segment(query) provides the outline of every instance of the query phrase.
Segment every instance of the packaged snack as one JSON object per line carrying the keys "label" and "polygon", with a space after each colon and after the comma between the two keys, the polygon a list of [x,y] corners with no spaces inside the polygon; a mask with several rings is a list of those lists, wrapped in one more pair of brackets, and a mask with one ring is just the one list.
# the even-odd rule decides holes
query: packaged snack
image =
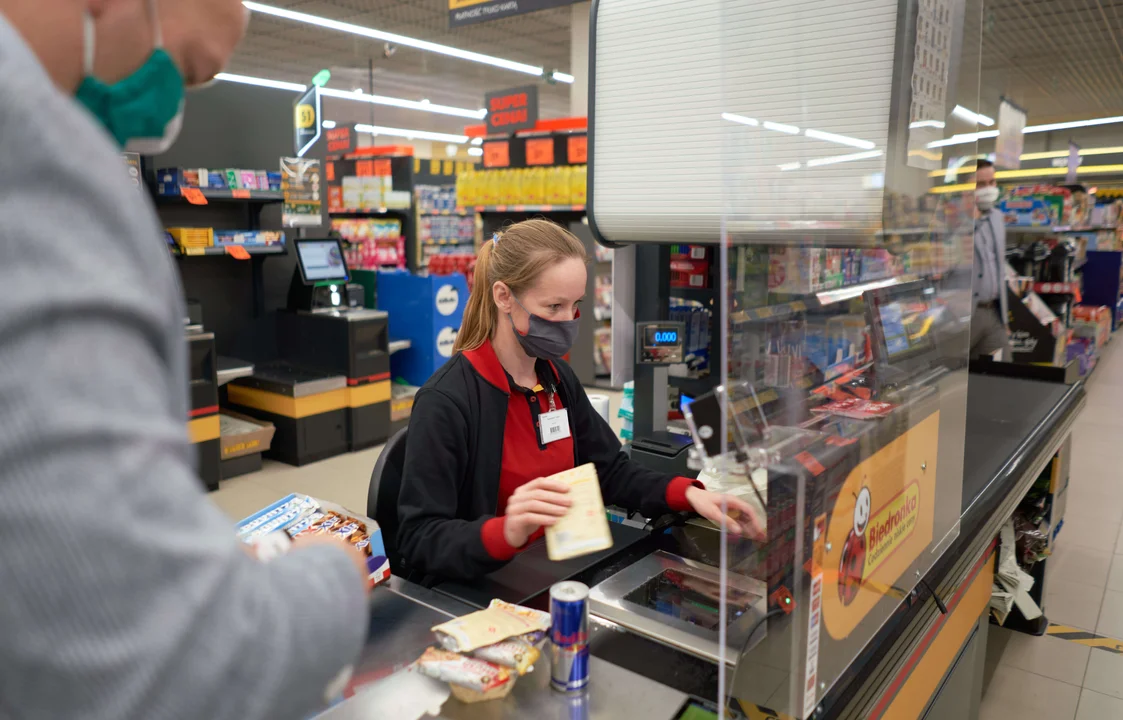
{"label": "packaged snack", "polygon": [[547,630],[550,626],[550,619],[548,614],[493,600],[489,608],[460,617],[433,627],[432,629],[443,647],[454,652],[467,652],[505,640],[532,632]]}
{"label": "packaged snack", "polygon": [[514,638],[474,650],[471,654],[475,657],[512,670],[521,676],[533,670],[533,664],[538,660],[540,653],[539,649],[519,638]]}
{"label": "packaged snack", "polygon": [[462,702],[468,704],[484,701],[505,698],[512,690],[516,679],[513,676],[508,682],[498,687],[486,692],[482,692],[456,685],[450,685],[450,690],[455,697]]}
{"label": "packaged snack", "polygon": [[467,657],[451,651],[429,647],[417,662],[418,669],[425,675],[448,683],[454,687],[458,686],[482,693],[489,692],[511,682],[512,676],[507,670],[486,661]]}
{"label": "packaged snack", "polygon": [[595,465],[590,463],[553,475],[551,479],[566,483],[569,487],[569,494],[572,504],[567,513],[545,532],[548,556],[552,561],[560,561],[613,547],[613,543]]}

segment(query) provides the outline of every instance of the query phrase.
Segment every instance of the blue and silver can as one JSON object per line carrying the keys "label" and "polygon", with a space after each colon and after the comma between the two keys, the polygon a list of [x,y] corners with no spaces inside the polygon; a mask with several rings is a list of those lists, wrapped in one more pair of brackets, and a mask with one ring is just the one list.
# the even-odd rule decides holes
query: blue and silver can
{"label": "blue and silver can", "polygon": [[565,581],[552,586],[550,592],[551,631],[550,635],[551,685],[555,690],[568,693],[580,692],[588,686],[589,674],[588,622],[588,602],[589,588],[584,584],[573,581]]}

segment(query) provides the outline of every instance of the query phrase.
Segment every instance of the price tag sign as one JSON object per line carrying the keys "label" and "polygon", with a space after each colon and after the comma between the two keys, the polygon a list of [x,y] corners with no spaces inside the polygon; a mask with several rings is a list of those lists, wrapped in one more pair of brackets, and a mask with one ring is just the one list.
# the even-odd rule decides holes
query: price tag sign
{"label": "price tag sign", "polygon": [[232,197],[236,199],[248,199],[252,196],[248,189],[233,189],[232,192]]}
{"label": "price tag sign", "polygon": [[250,260],[250,255],[246,248],[240,245],[227,245],[225,248],[226,253],[236,259],[243,260]]}
{"label": "price tag sign", "polygon": [[380,159],[374,161],[373,165],[374,167],[374,175],[383,177],[392,175],[392,164],[390,159]]}
{"label": "price tag sign", "polygon": [[588,139],[587,135],[570,136],[567,140],[567,157],[570,164],[587,164],[587,143]]}
{"label": "price tag sign", "polygon": [[554,139],[550,137],[545,138],[535,138],[526,140],[525,148],[526,150],[526,161],[528,165],[533,166],[554,165]]}
{"label": "price tag sign", "polygon": [[208,205],[208,200],[207,199],[199,188],[187,187],[181,187],[181,195],[190,203],[196,205]]}
{"label": "price tag sign", "polygon": [[485,168],[504,168],[509,167],[510,163],[509,148],[509,142],[504,140],[484,143],[484,164]]}

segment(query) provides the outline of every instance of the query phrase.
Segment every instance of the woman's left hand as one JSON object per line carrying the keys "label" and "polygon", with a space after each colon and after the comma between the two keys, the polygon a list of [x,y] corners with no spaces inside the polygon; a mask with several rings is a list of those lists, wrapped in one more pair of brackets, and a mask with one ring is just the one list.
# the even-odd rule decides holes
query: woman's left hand
{"label": "woman's left hand", "polygon": [[[745,501],[734,496],[718,494],[696,487],[691,487],[686,492],[686,498],[695,512],[728,532],[749,537],[755,540],[762,541],[766,539],[764,528],[756,511]],[[726,512],[721,511],[724,502]]]}

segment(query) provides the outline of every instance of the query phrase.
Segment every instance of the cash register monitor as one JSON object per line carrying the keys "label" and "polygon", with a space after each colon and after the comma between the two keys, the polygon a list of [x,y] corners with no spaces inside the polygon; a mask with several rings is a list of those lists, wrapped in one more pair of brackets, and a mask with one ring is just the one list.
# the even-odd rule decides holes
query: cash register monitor
{"label": "cash register monitor", "polygon": [[338,239],[297,239],[295,243],[298,269],[305,285],[313,285],[329,283],[338,284],[345,284],[349,278],[348,270],[341,243]]}
{"label": "cash register monitor", "polygon": [[894,286],[867,291],[864,297],[874,363],[879,385],[896,384],[930,368],[937,355],[933,314],[935,290],[928,282],[921,280]]}

